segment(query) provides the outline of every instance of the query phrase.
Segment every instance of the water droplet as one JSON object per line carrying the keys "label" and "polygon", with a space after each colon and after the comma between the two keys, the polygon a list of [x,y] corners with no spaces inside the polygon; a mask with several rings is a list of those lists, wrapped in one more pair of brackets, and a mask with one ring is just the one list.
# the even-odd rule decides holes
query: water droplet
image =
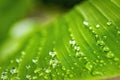
{"label": "water droplet", "polygon": [[21,62],[21,59],[16,58],[16,62],[18,63]]}
{"label": "water droplet", "polygon": [[77,45],[75,45],[74,48],[77,52],[78,51],[80,50],[80,47]]}
{"label": "water droplet", "polygon": [[105,45],[104,41],[100,40],[98,40],[97,43],[97,45],[104,46]]}
{"label": "water droplet", "polygon": [[28,65],[27,64],[26,69],[30,69],[30,67],[32,66]]}
{"label": "water droplet", "polygon": [[50,69],[46,69],[45,71],[47,74],[51,72],[51,70]]}
{"label": "water droplet", "polygon": [[109,52],[111,50],[106,46],[104,46],[103,49],[104,52]]}
{"label": "water droplet", "polygon": [[101,26],[98,24],[97,23],[96,28],[99,28]]}
{"label": "water droplet", "polygon": [[70,40],[69,43],[74,46],[76,43],[76,41],[74,40]]}
{"label": "water droplet", "polygon": [[49,54],[50,56],[54,57],[56,54],[56,52],[50,51]]}
{"label": "water droplet", "polygon": [[93,67],[89,61],[87,64],[86,62],[85,68],[89,70],[90,72]]}
{"label": "water droplet", "polygon": [[86,21],[83,21],[83,23],[86,27],[87,26],[90,24]]}
{"label": "water droplet", "polygon": [[37,63],[39,61],[36,59],[32,59],[33,64],[34,63]]}
{"label": "water droplet", "polygon": [[108,21],[107,24],[109,26],[113,23],[110,21]]}
{"label": "water droplet", "polygon": [[26,77],[28,79],[32,78],[31,77],[31,75],[27,74]]}
{"label": "water droplet", "polygon": [[10,70],[10,73],[13,74],[17,73],[17,69],[13,67],[14,68]]}
{"label": "water droplet", "polygon": [[57,65],[58,63],[58,60],[56,59],[51,59],[50,62],[50,66],[51,64],[54,69]]}
{"label": "water droplet", "polygon": [[3,80],[9,79],[8,78],[7,74],[6,76],[7,72],[5,70],[3,73],[2,71],[1,78]]}
{"label": "water droplet", "polygon": [[92,30],[92,27],[89,27],[89,30]]}
{"label": "water droplet", "polygon": [[106,57],[109,58],[113,58],[114,56],[114,55],[111,51],[107,53]]}

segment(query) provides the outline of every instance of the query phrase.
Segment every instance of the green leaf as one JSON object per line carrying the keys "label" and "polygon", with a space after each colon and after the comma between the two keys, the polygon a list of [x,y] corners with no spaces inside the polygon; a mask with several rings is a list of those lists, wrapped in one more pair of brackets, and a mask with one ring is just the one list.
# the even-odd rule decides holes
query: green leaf
{"label": "green leaf", "polygon": [[120,18],[120,0],[104,0],[106,1],[98,0],[88,0],[75,7],[69,12],[52,23],[48,25],[47,26],[47,27],[34,30],[28,36],[22,37],[25,38],[21,43],[22,44],[17,51],[10,54],[6,57],[2,57],[0,61],[0,67],[1,79],[24,80],[96,80],[110,78],[120,76],[120,42],[119,44],[120,38],[120,22],[119,24]]}

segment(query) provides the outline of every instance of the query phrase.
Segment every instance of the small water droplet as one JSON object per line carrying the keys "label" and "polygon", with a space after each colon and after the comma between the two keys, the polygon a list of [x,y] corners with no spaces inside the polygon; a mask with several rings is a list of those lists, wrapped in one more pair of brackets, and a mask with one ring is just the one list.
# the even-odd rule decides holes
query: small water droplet
{"label": "small water droplet", "polygon": [[7,72],[5,70],[3,73],[2,71],[1,78],[3,80],[9,79],[8,78],[7,74],[6,76]]}
{"label": "small water droplet", "polygon": [[93,67],[89,61],[87,64],[86,62],[85,68],[89,70],[90,71],[91,71]]}
{"label": "small water droplet", "polygon": [[26,77],[28,79],[32,78],[31,77],[31,75],[27,74]]}
{"label": "small water droplet", "polygon": [[114,56],[114,55],[111,51],[107,53],[106,57],[109,58],[113,58]]}
{"label": "small water droplet", "polygon": [[28,65],[27,64],[26,69],[30,69],[30,67],[32,66]]}
{"label": "small water droplet", "polygon": [[37,63],[39,61],[36,59],[32,59],[33,64],[34,63]]}
{"label": "small water droplet", "polygon": [[16,58],[16,62],[18,63],[21,62],[21,59]]}
{"label": "small water droplet", "polygon": [[51,72],[51,70],[50,69],[46,69],[45,71],[47,74]]}
{"label": "small water droplet", "polygon": [[96,28],[99,28],[101,26],[98,24],[97,23]]}
{"label": "small water droplet", "polygon": [[104,52],[109,52],[111,50],[106,46],[104,46],[103,49]]}
{"label": "small water droplet", "polygon": [[78,51],[80,50],[80,47],[77,45],[75,45],[74,48],[77,52]]}
{"label": "small water droplet", "polygon": [[51,64],[54,69],[57,65],[58,63],[58,60],[56,59],[51,59],[50,62],[50,66]]}
{"label": "small water droplet", "polygon": [[105,45],[104,41],[100,40],[98,40],[97,43],[97,45],[104,46]]}
{"label": "small water droplet", "polygon": [[110,21],[108,21],[107,24],[109,26],[113,23]]}
{"label": "small water droplet", "polygon": [[10,73],[13,74],[17,73],[17,70],[14,66],[13,69],[10,70]]}
{"label": "small water droplet", "polygon": [[76,43],[76,41],[75,40],[71,40],[69,41],[70,45],[74,46]]}
{"label": "small water droplet", "polygon": [[56,52],[50,51],[49,54],[50,56],[54,57],[56,54]]}
{"label": "small water droplet", "polygon": [[83,21],[83,23],[86,27],[87,26],[89,25],[88,21]]}
{"label": "small water droplet", "polygon": [[90,30],[94,29],[90,26],[89,29]]}

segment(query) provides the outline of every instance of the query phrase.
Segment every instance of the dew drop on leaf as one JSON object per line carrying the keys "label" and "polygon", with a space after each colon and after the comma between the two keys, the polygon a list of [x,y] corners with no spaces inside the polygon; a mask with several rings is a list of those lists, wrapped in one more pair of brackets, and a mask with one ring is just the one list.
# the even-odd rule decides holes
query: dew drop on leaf
{"label": "dew drop on leaf", "polygon": [[50,51],[49,54],[50,56],[54,57],[56,54],[56,52]]}
{"label": "dew drop on leaf", "polygon": [[47,72],[47,74],[51,72],[51,70],[50,69],[46,69],[45,72],[46,74]]}
{"label": "dew drop on leaf", "polygon": [[106,57],[109,58],[113,58],[114,56],[114,55],[111,51],[107,53]]}
{"label": "dew drop on leaf", "polygon": [[77,43],[76,42],[75,40],[71,40],[69,41],[70,45],[74,45],[73,46]]}
{"label": "dew drop on leaf", "polygon": [[17,69],[13,67],[10,71],[11,74],[13,74],[17,73]]}
{"label": "dew drop on leaf", "polygon": [[107,24],[109,26],[113,23],[110,21],[108,21]]}
{"label": "dew drop on leaf", "polygon": [[32,59],[33,64],[34,63],[37,63],[39,61],[36,59]]}
{"label": "dew drop on leaf", "polygon": [[89,61],[87,64],[86,62],[85,68],[90,71],[91,71],[91,70],[93,67],[91,63]]}
{"label": "dew drop on leaf", "polygon": [[26,77],[28,79],[32,78],[31,77],[31,75],[27,74]]}
{"label": "dew drop on leaf", "polygon": [[3,73],[2,71],[1,78],[3,80],[4,80],[8,79],[7,72],[5,70]]}
{"label": "dew drop on leaf", "polygon": [[32,66],[28,65],[27,64],[26,69],[30,69],[30,67]]}
{"label": "dew drop on leaf", "polygon": [[99,28],[101,26],[98,24],[97,23],[96,28]]}
{"label": "dew drop on leaf", "polygon": [[102,40],[98,40],[97,43],[97,45],[104,46],[105,44]]}
{"label": "dew drop on leaf", "polygon": [[104,52],[109,52],[111,50],[106,46],[104,46],[103,49]]}
{"label": "dew drop on leaf", "polygon": [[86,21],[83,21],[83,23],[86,27],[87,26],[90,24]]}

